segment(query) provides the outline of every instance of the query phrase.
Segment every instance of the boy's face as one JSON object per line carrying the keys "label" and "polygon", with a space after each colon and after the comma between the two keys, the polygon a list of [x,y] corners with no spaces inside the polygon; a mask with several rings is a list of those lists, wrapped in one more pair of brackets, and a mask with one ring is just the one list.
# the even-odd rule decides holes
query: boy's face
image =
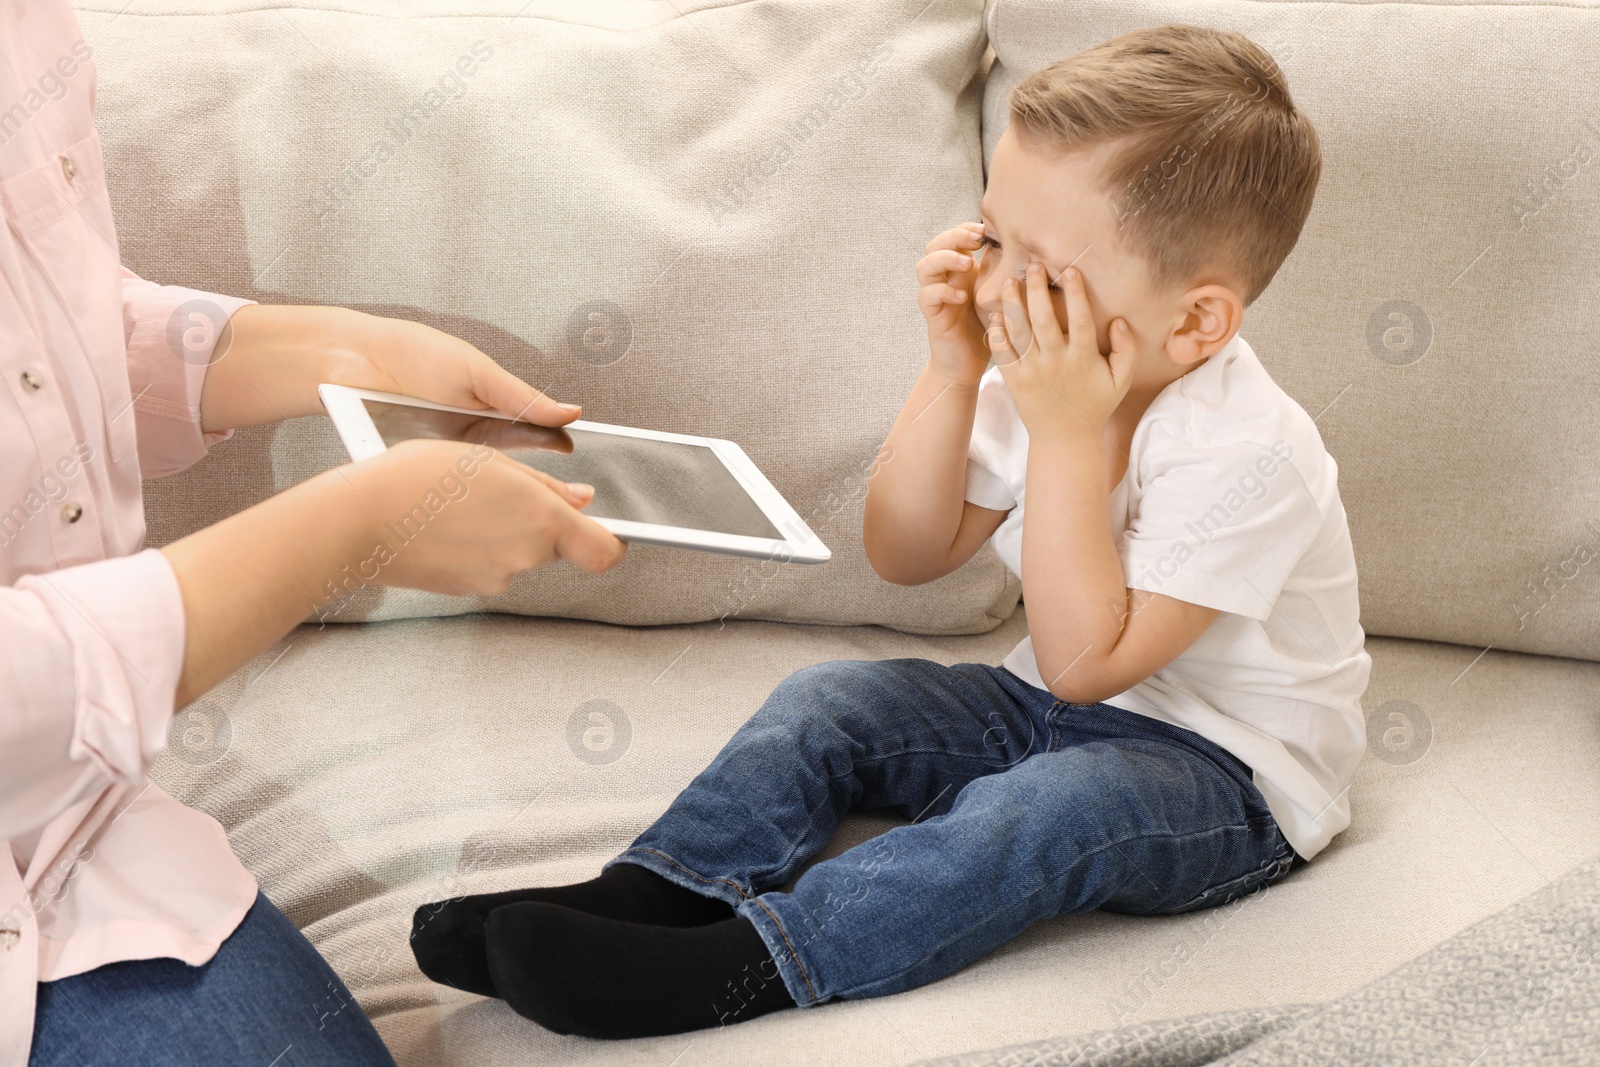
{"label": "boy's face", "polygon": [[[1047,271],[1057,319],[1064,331],[1067,319],[1064,295],[1058,284],[1062,271],[1071,264],[1080,270],[1096,325],[1098,350],[1109,353],[1109,323],[1118,316],[1127,320],[1140,349],[1142,363],[1166,341],[1182,294],[1178,289],[1156,291],[1144,259],[1123,248],[1115,209],[1100,180],[1108,146],[1096,146],[1052,156],[1022,146],[1010,126],[1001,136],[992,154],[988,184],[979,208],[988,241],[979,264],[973,304],[981,329],[988,326],[990,312],[1002,312],[1002,286],[1007,277],[1015,278],[1036,258]],[[1016,292],[1025,309],[1025,287]]]}

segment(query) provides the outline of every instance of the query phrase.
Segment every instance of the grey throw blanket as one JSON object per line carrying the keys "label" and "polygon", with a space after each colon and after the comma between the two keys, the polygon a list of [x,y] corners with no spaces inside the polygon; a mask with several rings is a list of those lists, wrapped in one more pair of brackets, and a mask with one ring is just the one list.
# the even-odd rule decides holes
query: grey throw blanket
{"label": "grey throw blanket", "polygon": [[1539,1067],[1600,1064],[1600,861],[1591,861],[1377,980],[1327,1004],[1261,1008],[1139,1024],[1082,1036],[1054,1039],[931,1061],[921,1067],[1244,1067],[1376,1064]]}

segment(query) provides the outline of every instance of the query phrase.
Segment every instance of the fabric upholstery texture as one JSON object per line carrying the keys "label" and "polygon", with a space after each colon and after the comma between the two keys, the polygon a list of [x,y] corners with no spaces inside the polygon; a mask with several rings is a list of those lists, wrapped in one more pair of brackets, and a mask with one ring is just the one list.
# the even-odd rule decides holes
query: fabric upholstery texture
{"label": "fabric upholstery texture", "polygon": [[1592,88],[1600,78],[1600,8],[1578,3],[1326,3],[1316,0],[999,0],[988,6],[987,23],[996,59],[985,83],[983,135],[986,161],[1009,120],[1007,94],[1027,74],[1130,29],[1175,22],[1239,30],[1272,53],[1321,138],[1325,166],[1313,209],[1295,249],[1246,316],[1242,332],[1276,380],[1313,416],[1336,462],[1359,569],[1363,623],[1367,632],[1589,658],[1600,654],[1600,472],[1591,441],[1600,417],[1600,333],[1595,330],[1595,294],[1600,291],[1600,120]]}
{"label": "fabric upholstery texture", "polygon": [[1344,1063],[1392,1062],[1425,1067],[1472,1063],[1527,1067],[1593,1063],[1596,1031],[1600,1031],[1600,861],[1591,861],[1376,980],[1330,1003],[1220,1012],[943,1058],[920,1067],[1292,1067]]}
{"label": "fabric upholstery texture", "polygon": [[[727,1064],[905,1063],[1021,1042],[1158,1023],[1165,1018],[1327,1001],[1352,991],[1600,854],[1600,664],[1490,650],[1375,637],[1368,756],[1352,783],[1353,825],[1312,862],[1270,889],[1223,908],[1162,918],[1094,913],[1042,922],[989,958],[940,982],[892,998],[831,1004],[704,1033],[616,1044],[553,1036],[495,1003],[428,983],[417,971],[406,942],[415,906],[458,894],[591,878],[661,812],[784,676],[805,665],[835,658],[921,657],[997,663],[1026,624],[1022,614],[981,636],[912,637],[879,627],[824,627],[748,621],[639,629],[575,621],[492,616],[301,628],[180,718],[154,776],[165,789],[219,818],[265,892],[313,939],[369,1012],[402,1066],[638,1062]],[[889,816],[854,816],[832,847],[837,850],[893,825]]]}
{"label": "fabric upholstery texture", "polygon": [[[349,599],[336,622],[490,609],[649,625],[736,616],[834,623],[876,623],[932,633],[990,629],[1012,611],[1021,589],[987,549],[958,573],[919,589],[892,587],[872,575],[859,540],[866,479],[878,449],[927,355],[913,268],[930,236],[973,216],[982,190],[978,64],[984,50],[981,0],[920,4],[774,0],[661,4],[240,2],[88,3],[77,7],[101,77],[98,114],[125,261],[145,276],[273,302],[340,304],[424,321],[470,340],[537,387],[584,404],[587,419],[737,440],[835,554],[831,564],[809,567],[642,547],[604,577],[564,568],[529,574],[497,598],[458,598],[369,587]],[[161,544],[347,459],[325,418],[241,431],[202,466],[148,486],[152,543]]]}

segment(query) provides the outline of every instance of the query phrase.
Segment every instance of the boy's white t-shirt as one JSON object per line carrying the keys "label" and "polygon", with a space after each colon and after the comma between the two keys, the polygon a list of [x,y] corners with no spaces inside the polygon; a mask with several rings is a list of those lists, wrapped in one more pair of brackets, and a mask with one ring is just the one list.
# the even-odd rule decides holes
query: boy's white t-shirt
{"label": "boy's white t-shirt", "polygon": [[[1271,379],[1248,344],[1237,334],[1224,348],[1158,394],[1134,431],[1126,474],[1110,497],[1111,528],[1128,585],[1223,612],[1192,646],[1145,681],[1103,702],[1194,731],[1244,760],[1284,836],[1308,860],[1349,824],[1348,786],[1366,743],[1361,699],[1371,670],[1358,613],[1357,576],[1334,460],[1326,451],[1311,417]],[[964,498],[981,507],[1011,511],[990,539],[1005,566],[1020,578],[1028,437],[1004,380],[992,367],[980,383]],[[1008,654],[1002,665],[1024,681],[1044,690],[1029,637]]]}

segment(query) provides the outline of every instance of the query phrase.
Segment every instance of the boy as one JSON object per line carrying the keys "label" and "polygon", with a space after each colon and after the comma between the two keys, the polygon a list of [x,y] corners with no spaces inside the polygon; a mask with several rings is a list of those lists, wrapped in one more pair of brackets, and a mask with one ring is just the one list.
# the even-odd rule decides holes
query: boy
{"label": "boy", "polygon": [[[1162,915],[1223,903],[1283,878],[1350,822],[1346,789],[1365,742],[1360,700],[1370,668],[1358,619],[1356,572],[1333,463],[1309,415],[1275,385],[1238,332],[1243,314],[1293,247],[1320,178],[1320,144],[1268,54],[1238,34],[1171,25],[1127,34],[1026,78],[1010,97],[1011,123],[994,149],[982,220],[935,237],[917,268],[931,356],[890,435],[866,503],[864,542],[874,569],[892,583],[919,584],[956,570],[987,540],[1023,583],[1031,634],[998,666],[904,660],[822,663],[789,677],[664,814],[596,879],[579,885],[470,897],[418,909],[412,944],[422,970],[436,980],[504,999],[518,1012],[556,1031],[608,1038],[674,1033],[752,1018],[775,1009],[910,990],[972,963],[1041,919],[1098,908]],[[781,893],[852,808],[891,808],[914,820],[807,871]]]}

